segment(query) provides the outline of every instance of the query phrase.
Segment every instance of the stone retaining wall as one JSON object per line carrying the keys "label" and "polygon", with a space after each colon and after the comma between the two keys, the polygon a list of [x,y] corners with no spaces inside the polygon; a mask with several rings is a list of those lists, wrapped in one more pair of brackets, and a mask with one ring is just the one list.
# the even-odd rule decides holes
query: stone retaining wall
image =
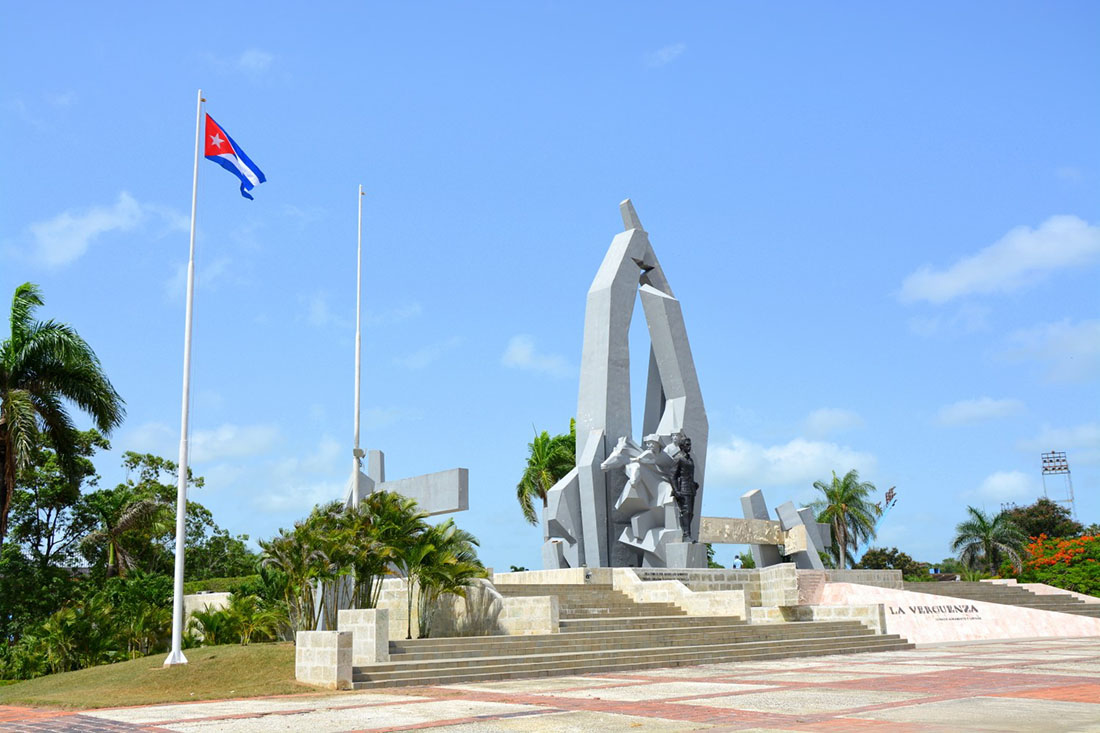
{"label": "stone retaining wall", "polygon": [[744,619],[748,619],[748,607],[744,590],[694,591],[678,580],[642,580],[640,575],[646,571],[630,568],[613,568],[613,587],[623,592],[637,603],[646,603],[657,602],[674,604],[690,616],[734,616]]}
{"label": "stone retaining wall", "polygon": [[766,607],[782,607],[797,606],[799,602],[798,573],[793,563],[778,564],[759,571],[760,585],[760,605]]}
{"label": "stone retaining wall", "polygon": [[751,623],[756,624],[768,624],[790,622],[821,621],[858,621],[877,634],[885,633],[886,624],[884,610],[882,604],[858,604],[860,605],[838,606],[808,605],[784,607],[760,607],[751,609]]}
{"label": "stone retaining wall", "polygon": [[893,569],[874,570],[862,569],[825,569],[826,581],[830,583],[848,583],[900,590],[904,589],[902,571]]}
{"label": "stone retaining wall", "polygon": [[555,585],[579,585],[587,583],[604,584],[612,584],[612,568],[588,568],[580,567],[545,570],[533,570],[514,572],[498,572],[492,574],[492,582],[496,584],[517,585],[538,585],[542,584]]}
{"label": "stone retaining wall", "polygon": [[[430,610],[430,636],[434,638],[466,636],[513,635],[551,633],[558,633],[558,600],[551,596],[525,597],[501,596],[490,583],[482,581],[466,589],[466,598],[450,595],[437,599]],[[386,579],[377,606],[388,611],[390,640],[405,640],[407,633],[408,611],[405,579]],[[418,598],[414,587],[412,637],[417,638]]]}

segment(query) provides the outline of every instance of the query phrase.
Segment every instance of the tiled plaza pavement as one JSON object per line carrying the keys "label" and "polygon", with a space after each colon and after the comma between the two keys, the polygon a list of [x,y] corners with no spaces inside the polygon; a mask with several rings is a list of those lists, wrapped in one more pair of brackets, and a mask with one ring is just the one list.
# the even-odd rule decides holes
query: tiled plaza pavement
{"label": "tiled plaza pavement", "polygon": [[64,713],[0,707],[0,731],[182,731],[194,733],[292,731],[323,733],[334,731],[559,731],[801,731],[874,733],[880,731],[1100,731],[1100,638],[1005,642],[934,647],[904,651],[654,670],[628,674],[607,674],[398,689],[380,692],[355,692],[153,706]]}

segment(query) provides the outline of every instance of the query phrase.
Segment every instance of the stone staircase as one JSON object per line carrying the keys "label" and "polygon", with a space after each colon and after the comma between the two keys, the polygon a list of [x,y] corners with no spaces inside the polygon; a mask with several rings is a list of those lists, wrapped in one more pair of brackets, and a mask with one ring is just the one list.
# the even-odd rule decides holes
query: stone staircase
{"label": "stone staircase", "polygon": [[497,591],[506,596],[557,596],[559,604],[559,620],[566,621],[604,617],[685,616],[684,612],[672,603],[637,603],[621,591],[614,590],[612,586],[603,584],[519,585],[496,584]]}
{"label": "stone staircase", "polygon": [[977,582],[946,581],[942,582],[905,582],[903,590],[940,596],[1011,605],[1039,610],[1051,611],[1100,618],[1100,604],[1087,603],[1068,594],[1039,595],[1019,586]]}
{"label": "stone staircase", "polygon": [[416,685],[459,683],[603,672],[621,672],[651,668],[913,648],[908,642],[895,635],[878,635],[857,622],[802,622],[751,625],[735,617],[689,617],[672,604],[639,604],[608,585],[497,585],[503,595],[557,595],[560,606],[560,632],[556,634],[422,639],[390,642],[390,662],[353,668],[354,689]]}

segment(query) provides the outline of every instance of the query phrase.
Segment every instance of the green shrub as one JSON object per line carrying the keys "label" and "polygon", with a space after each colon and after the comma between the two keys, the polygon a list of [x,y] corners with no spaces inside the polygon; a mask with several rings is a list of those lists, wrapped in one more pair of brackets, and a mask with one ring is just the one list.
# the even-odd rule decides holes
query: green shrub
{"label": "green shrub", "polygon": [[186,582],[184,586],[184,594],[192,594],[202,592],[235,592],[240,589],[242,585],[259,582],[261,577],[257,574],[244,576],[206,579]]}

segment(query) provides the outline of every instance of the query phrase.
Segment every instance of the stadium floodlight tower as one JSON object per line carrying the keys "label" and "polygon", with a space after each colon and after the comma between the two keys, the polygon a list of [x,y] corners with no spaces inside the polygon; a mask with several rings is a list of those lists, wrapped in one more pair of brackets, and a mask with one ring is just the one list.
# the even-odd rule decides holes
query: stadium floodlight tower
{"label": "stadium floodlight tower", "polygon": [[1072,516],[1076,518],[1075,502],[1071,475],[1066,453],[1062,451],[1053,451],[1041,454],[1041,462],[1044,496],[1050,499],[1047,483],[1047,477],[1057,475],[1064,476],[1064,487],[1066,499],[1052,499],[1054,501],[1068,505]]}

